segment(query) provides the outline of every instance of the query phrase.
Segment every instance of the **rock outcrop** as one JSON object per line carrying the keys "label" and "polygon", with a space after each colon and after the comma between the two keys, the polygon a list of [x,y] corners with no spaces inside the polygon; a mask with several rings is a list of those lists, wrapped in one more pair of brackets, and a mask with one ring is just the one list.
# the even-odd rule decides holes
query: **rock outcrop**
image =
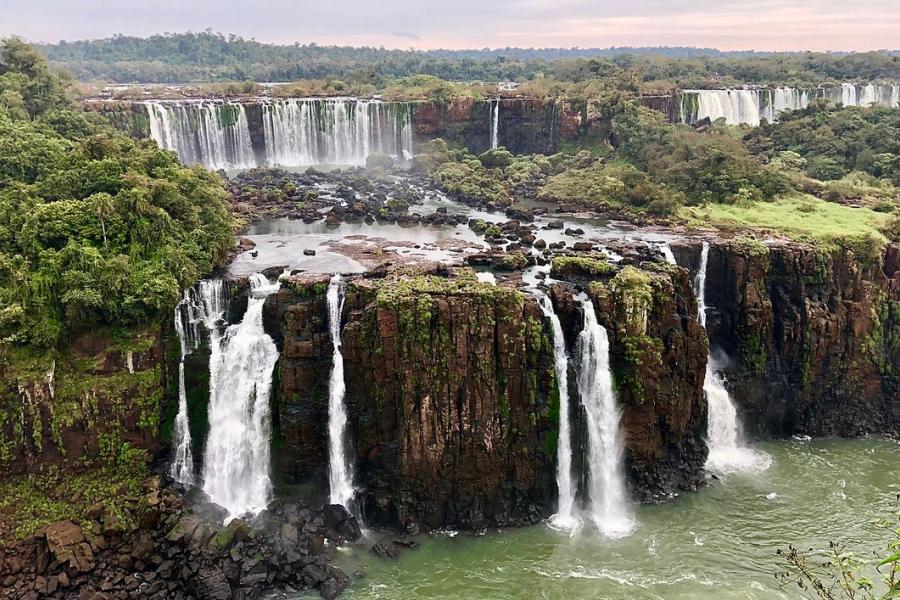
{"label": "rock outcrop", "polygon": [[[816,248],[802,244],[786,242],[763,243],[746,239],[711,242],[706,287],[710,338],[714,352],[722,349],[730,360],[726,369],[728,384],[749,425],[761,433],[781,436],[797,434],[854,436],[874,432],[897,434],[900,429],[900,249],[895,245],[868,259],[862,247],[858,250]],[[680,263],[696,267],[699,255],[698,244],[674,246]]]}
{"label": "rock outcrop", "polygon": [[283,501],[251,522],[235,519],[223,526],[220,514],[203,506],[196,512],[185,507],[178,489],[162,487],[158,478],[149,479],[143,496],[125,499],[116,511],[99,504],[88,509],[81,525],[69,520],[52,523],[21,541],[0,546],[0,596],[7,598],[185,599],[222,600],[260,597],[267,588],[294,593],[313,588],[328,600],[336,597],[349,584],[349,577],[329,564],[324,539],[342,542],[348,529],[358,537],[360,527],[340,506],[317,511],[303,505]]}

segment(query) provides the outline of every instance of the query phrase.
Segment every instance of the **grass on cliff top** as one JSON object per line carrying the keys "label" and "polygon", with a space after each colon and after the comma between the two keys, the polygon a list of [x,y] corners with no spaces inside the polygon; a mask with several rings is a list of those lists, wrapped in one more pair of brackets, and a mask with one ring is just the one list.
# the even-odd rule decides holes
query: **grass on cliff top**
{"label": "grass on cliff top", "polygon": [[682,207],[678,215],[685,220],[690,227],[712,227],[729,230],[755,229],[781,235],[799,241],[833,243],[870,236],[881,244],[887,240],[879,230],[890,222],[890,216],[865,208],[854,208],[830,202],[823,201],[811,196],[799,194],[770,202],[756,202],[737,204],[717,204],[711,203],[697,207]]}

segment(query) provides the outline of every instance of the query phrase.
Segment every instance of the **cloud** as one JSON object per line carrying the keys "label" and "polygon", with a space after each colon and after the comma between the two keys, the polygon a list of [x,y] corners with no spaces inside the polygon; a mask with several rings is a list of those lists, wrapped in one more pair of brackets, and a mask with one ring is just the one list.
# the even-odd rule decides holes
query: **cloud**
{"label": "cloud", "polygon": [[746,48],[781,50],[860,50],[894,47],[900,43],[900,0],[756,0],[751,3],[728,3],[717,0],[452,0],[343,0],[334,3],[317,0],[259,0],[252,5],[242,0],[158,0],[144,4],[114,0],[0,0],[17,4],[16,10],[0,11],[0,35],[19,34],[36,42],[104,37],[114,34],[147,35],[158,32],[212,29],[262,41],[282,43],[308,43],[459,48],[519,46],[603,47],[615,45],[684,45],[735,49]]}
{"label": "cloud", "polygon": [[422,39],[420,36],[414,33],[406,32],[401,32],[399,31],[391,33],[392,36],[400,38],[418,41]]}

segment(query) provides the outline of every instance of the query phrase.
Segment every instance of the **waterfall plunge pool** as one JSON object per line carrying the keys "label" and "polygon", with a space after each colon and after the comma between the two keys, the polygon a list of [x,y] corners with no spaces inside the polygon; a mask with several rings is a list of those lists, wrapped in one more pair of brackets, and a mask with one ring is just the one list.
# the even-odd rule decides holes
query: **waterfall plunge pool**
{"label": "waterfall plunge pool", "polygon": [[874,519],[890,516],[894,499],[900,491],[900,444],[883,439],[828,440],[798,440],[758,444],[774,459],[771,468],[761,473],[731,476],[664,505],[636,507],[637,529],[628,537],[612,540],[601,537],[594,528],[586,527],[571,537],[546,525],[492,532],[476,538],[465,534],[419,536],[420,548],[402,552],[398,560],[381,560],[368,549],[372,542],[338,554],[338,563],[349,575],[360,569],[367,576],[353,579],[343,597],[349,600],[378,599],[525,599],[694,600],[707,597],[719,600],[763,600],[797,598],[795,590],[780,588],[773,573],[784,567],[774,552],[792,543],[800,548],[827,548],[829,541],[843,541],[863,559],[888,543],[887,534],[873,526]]}

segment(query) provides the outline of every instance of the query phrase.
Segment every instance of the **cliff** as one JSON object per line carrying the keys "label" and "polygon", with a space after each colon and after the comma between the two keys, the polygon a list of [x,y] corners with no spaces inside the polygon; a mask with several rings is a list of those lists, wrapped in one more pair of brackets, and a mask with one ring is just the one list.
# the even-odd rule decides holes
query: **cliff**
{"label": "cliff", "polygon": [[[760,432],[782,437],[796,434],[853,436],[876,432],[897,434],[900,419],[900,248],[889,245],[879,256],[866,256],[866,252],[815,247],[789,242],[762,243],[746,239],[711,242],[706,286],[710,337],[714,350],[722,349],[730,360],[727,369],[729,387],[749,424]],[[699,245],[675,246],[680,262],[697,268]]]}

